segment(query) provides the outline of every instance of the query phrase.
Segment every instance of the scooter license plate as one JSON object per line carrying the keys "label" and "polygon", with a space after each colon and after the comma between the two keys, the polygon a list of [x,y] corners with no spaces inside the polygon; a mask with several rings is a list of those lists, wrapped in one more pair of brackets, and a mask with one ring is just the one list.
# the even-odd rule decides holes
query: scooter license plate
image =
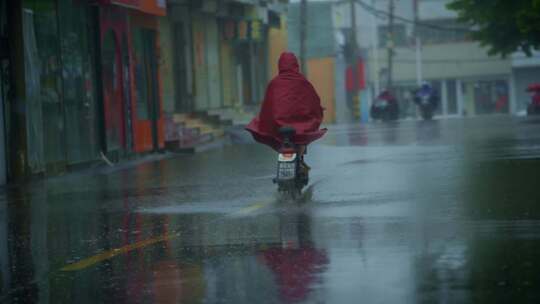
{"label": "scooter license plate", "polygon": [[295,179],[295,172],[296,166],[295,162],[279,162],[278,165],[278,179],[283,180]]}

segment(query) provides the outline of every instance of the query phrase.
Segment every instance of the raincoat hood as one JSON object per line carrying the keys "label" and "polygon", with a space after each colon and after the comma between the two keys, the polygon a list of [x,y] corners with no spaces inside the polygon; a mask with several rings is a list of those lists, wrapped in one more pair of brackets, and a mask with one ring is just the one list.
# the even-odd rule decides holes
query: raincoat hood
{"label": "raincoat hood", "polygon": [[292,53],[288,52],[283,52],[285,53],[282,53],[279,59],[278,65],[279,71],[280,74],[288,72],[292,72],[299,73],[299,65],[297,57]]}

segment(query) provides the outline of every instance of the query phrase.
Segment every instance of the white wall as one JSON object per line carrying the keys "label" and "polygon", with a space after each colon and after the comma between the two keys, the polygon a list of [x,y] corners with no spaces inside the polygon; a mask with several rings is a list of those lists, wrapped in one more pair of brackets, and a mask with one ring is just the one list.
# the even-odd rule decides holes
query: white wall
{"label": "white wall", "polygon": [[426,0],[422,1],[419,1],[419,9],[418,16],[420,20],[427,20],[448,19],[452,19],[457,18],[457,13],[446,8],[446,5],[452,1],[444,0]]}
{"label": "white wall", "polygon": [[540,51],[533,51],[532,56],[528,57],[525,53],[520,51],[521,52],[515,52],[515,53],[511,55],[512,65],[512,67],[517,68],[539,67],[540,67]]}
{"label": "white wall", "polygon": [[[466,42],[462,43],[458,43],[424,46],[422,52],[423,66],[423,74],[425,79],[464,78],[477,77],[488,75],[509,75],[511,72],[511,65],[510,60],[497,57],[489,57],[485,49],[475,42]],[[395,51],[393,76],[395,81],[407,81],[414,82],[416,79],[415,50],[411,48],[397,48]],[[379,65],[382,70],[387,67],[386,55],[387,53],[385,49],[379,49]],[[374,71],[370,68],[370,79],[374,79]],[[373,52],[371,52],[370,59],[373,58]]]}

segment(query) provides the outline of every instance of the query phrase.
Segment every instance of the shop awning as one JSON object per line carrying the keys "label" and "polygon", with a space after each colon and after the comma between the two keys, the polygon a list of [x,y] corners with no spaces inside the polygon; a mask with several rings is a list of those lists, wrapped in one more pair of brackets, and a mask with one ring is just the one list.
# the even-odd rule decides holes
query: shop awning
{"label": "shop awning", "polygon": [[122,6],[128,8],[134,9],[149,14],[160,16],[166,16],[166,0],[96,0],[100,4],[106,4]]}

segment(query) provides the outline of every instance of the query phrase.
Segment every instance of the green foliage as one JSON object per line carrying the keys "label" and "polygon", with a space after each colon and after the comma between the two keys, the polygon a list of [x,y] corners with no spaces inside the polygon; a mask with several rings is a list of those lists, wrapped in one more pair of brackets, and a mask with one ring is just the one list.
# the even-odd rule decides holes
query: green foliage
{"label": "green foliage", "polygon": [[480,41],[482,45],[489,47],[489,53],[492,55],[498,54],[505,56],[515,51],[520,50],[531,56],[531,50],[540,48],[540,0],[453,0],[447,8],[457,11],[460,21],[464,22],[470,25],[473,32],[472,37],[476,40]]}

